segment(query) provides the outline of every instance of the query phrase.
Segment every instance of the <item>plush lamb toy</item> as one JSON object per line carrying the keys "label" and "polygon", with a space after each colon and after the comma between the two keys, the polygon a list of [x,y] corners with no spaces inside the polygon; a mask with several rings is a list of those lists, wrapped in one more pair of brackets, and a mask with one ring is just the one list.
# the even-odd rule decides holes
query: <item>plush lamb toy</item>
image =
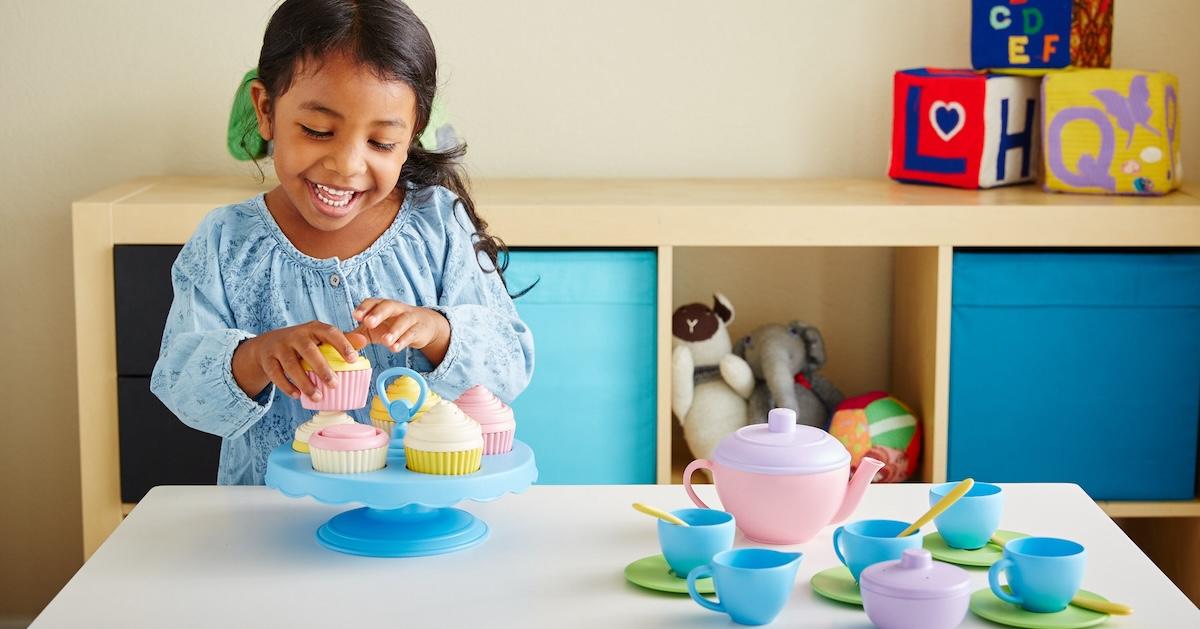
{"label": "plush lamb toy", "polygon": [[734,320],[734,310],[729,300],[719,293],[715,295],[712,309],[703,304],[695,303],[682,306],[674,312],[672,323],[673,342],[672,369],[672,409],[681,423],[688,446],[696,457],[709,458],[722,438],[748,423],[747,400],[754,388],[754,375],[745,361],[731,353],[731,340],[726,326]]}
{"label": "plush lamb toy", "polygon": [[826,363],[826,351],[822,335],[817,328],[798,321],[792,321],[788,325],[770,324],[759,327],[738,342],[734,349],[736,355],[743,358],[757,380],[753,393],[749,398],[748,420],[753,423],[765,422],[769,411],[774,408],[789,408],[796,411],[798,423],[821,428],[826,427],[834,411],[845,397],[828,379],[817,373]]}

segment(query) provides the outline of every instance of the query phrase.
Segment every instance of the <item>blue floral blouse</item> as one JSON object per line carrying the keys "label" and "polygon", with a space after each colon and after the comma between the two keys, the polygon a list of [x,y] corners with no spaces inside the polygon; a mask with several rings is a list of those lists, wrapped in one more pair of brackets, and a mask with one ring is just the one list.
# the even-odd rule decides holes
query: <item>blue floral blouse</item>
{"label": "blue floral blouse", "polygon": [[[376,370],[403,365],[424,374],[432,390],[451,400],[473,385],[482,384],[508,403],[529,383],[534,367],[532,332],[519,318],[512,301],[487,258],[473,253],[474,226],[454,194],[442,187],[410,188],[394,222],[370,248],[348,259],[317,259],[301,253],[282,233],[260,196],[210,212],[184,247],[172,267],[174,300],[167,319],[159,356],[151,378],[151,390],[185,425],[223,437],[217,482],[221,484],[263,484],[269,451],[292,439],[295,428],[314,414],[271,385],[254,399],[240,389],[232,376],[231,357],[239,343],[260,333],[319,319],[349,332],[358,326],[350,313],[366,298],[380,297],[435,309],[447,316],[452,331],[446,358],[435,368],[418,349],[393,352],[373,344],[362,351]],[[349,411],[356,420],[369,424],[368,408]]]}

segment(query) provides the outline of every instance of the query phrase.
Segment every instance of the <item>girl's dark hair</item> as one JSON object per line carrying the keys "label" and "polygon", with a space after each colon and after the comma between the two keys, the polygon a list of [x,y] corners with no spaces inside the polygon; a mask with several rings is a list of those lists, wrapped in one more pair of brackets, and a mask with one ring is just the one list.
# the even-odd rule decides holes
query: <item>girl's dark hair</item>
{"label": "girl's dark hair", "polygon": [[443,186],[456,194],[476,230],[473,240],[476,254],[484,251],[501,279],[508,264],[508,251],[503,241],[487,232],[488,224],[477,214],[468,189],[468,181],[460,161],[468,148],[462,143],[445,150],[428,150],[418,141],[428,123],[437,86],[437,63],[433,42],[425,26],[406,4],[399,0],[285,0],[273,14],[266,28],[257,68],[258,77],[265,85],[271,103],[289,89],[302,61],[319,61],[330,53],[349,54],[385,80],[398,80],[410,85],[416,96],[416,119],[413,135],[397,186],[412,184],[419,190],[434,186]]}

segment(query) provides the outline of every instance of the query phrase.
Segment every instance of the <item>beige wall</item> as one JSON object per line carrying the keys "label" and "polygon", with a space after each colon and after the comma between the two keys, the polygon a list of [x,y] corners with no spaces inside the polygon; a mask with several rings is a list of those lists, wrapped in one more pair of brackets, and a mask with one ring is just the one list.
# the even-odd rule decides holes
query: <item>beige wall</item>
{"label": "beige wall", "polygon": [[[472,147],[469,163],[476,176],[877,176],[883,170],[889,130],[890,74],[894,68],[921,65],[953,66],[968,63],[967,5],[964,0],[751,0],[743,1],[419,0],[412,3],[429,25],[440,49],[449,110]],[[253,62],[273,0],[102,1],[50,2],[0,0],[6,35],[0,39],[0,174],[3,180],[0,208],[0,324],[11,340],[9,360],[0,363],[0,379],[11,392],[6,413],[6,456],[0,458],[3,505],[0,509],[0,614],[35,614],[76,570],[80,560],[69,204],[73,199],[134,176],[160,174],[224,174],[253,172],[225,156],[222,139],[234,83]],[[1115,62],[1120,65],[1167,69],[1181,76],[1184,121],[1199,121],[1200,42],[1192,32],[1200,19],[1200,3],[1183,0],[1139,0],[1118,6]],[[1185,146],[1200,147],[1200,123],[1184,123]]]}

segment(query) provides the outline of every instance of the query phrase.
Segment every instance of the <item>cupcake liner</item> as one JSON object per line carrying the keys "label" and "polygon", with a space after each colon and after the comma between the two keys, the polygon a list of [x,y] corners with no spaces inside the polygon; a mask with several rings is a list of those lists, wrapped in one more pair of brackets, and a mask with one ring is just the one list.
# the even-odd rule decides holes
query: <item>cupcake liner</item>
{"label": "cupcake liner", "polygon": [[331,388],[323,381],[319,380],[314,372],[306,372],[313,384],[322,395],[322,399],[318,402],[305,395],[301,395],[302,407],[310,410],[333,411],[344,411],[358,409],[366,406],[371,380],[372,371],[368,369],[333,372],[338,384],[337,388]]}
{"label": "cupcake liner", "polygon": [[510,452],[512,448],[515,431],[515,429],[488,433],[483,434],[484,444],[483,455],[489,455],[504,454]]}
{"label": "cupcake liner", "polygon": [[483,449],[477,448],[470,450],[447,452],[435,452],[416,450],[406,447],[405,451],[407,468],[415,472],[437,475],[463,475],[472,473],[480,469]]}
{"label": "cupcake liner", "polygon": [[319,472],[341,474],[350,474],[363,473],[382,469],[386,464],[387,447],[386,446],[364,450],[325,450],[310,447],[310,452],[313,468]]}

